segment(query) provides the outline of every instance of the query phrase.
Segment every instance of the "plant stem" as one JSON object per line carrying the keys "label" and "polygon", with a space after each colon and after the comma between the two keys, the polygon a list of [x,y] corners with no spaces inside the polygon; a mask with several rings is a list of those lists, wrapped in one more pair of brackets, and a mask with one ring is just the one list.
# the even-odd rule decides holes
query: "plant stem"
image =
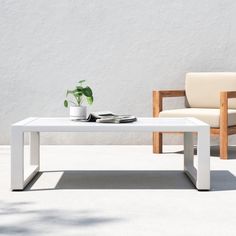
{"label": "plant stem", "polygon": [[70,100],[68,100],[68,102],[73,103],[74,105],[78,105],[76,103]]}
{"label": "plant stem", "polygon": [[78,95],[77,100],[78,106],[81,106],[81,97],[79,96]]}

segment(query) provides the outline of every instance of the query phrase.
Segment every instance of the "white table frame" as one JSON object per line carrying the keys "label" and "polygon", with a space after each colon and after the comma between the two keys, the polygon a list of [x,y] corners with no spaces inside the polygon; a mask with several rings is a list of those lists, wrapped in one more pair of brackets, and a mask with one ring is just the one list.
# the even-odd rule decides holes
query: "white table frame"
{"label": "white table frame", "polygon": [[[210,190],[210,129],[209,125],[195,118],[138,118],[138,122],[123,124],[107,124],[93,123],[75,122],[71,121],[67,118],[33,118],[31,117],[16,123],[12,125],[11,144],[11,190],[23,190],[25,187],[34,177],[40,171],[40,132],[184,132],[184,171],[199,191],[200,190]],[[25,173],[24,166],[24,132],[30,132],[30,161],[31,167],[29,173]],[[193,161],[194,155],[193,134],[197,132],[197,149],[198,165],[197,170],[194,166]]]}

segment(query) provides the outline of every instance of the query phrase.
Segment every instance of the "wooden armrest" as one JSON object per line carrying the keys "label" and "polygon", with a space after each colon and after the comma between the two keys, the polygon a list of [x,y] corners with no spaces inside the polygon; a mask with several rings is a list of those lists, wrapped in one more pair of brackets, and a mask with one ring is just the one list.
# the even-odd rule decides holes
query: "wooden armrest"
{"label": "wooden armrest", "polygon": [[228,146],[228,136],[230,133],[229,134],[228,123],[228,105],[229,99],[234,98],[236,98],[236,91],[224,91],[220,92],[220,141],[220,155],[222,159],[227,159],[227,148],[224,148]]}
{"label": "wooden armrest", "polygon": [[158,117],[159,113],[162,111],[163,107],[163,98],[166,97],[180,97],[185,96],[185,90],[154,90],[153,93],[153,117]]}
{"label": "wooden armrest", "polygon": [[236,98],[236,91],[222,91],[221,93],[220,91],[220,95],[223,97],[226,97],[228,99],[232,98]]}
{"label": "wooden armrest", "polygon": [[185,90],[155,90],[154,89],[153,94],[155,93],[159,93],[159,96],[164,97],[178,97],[185,96]]}
{"label": "wooden armrest", "polygon": [[220,104],[221,116],[222,114],[222,117],[225,112],[227,116],[228,104],[228,99],[235,98],[236,98],[236,91],[223,91],[221,92],[220,93]]}
{"label": "wooden armrest", "polygon": [[220,127],[221,137],[224,137],[228,135],[227,131],[228,123],[228,103],[229,99],[234,98],[236,98],[236,91],[223,91],[221,92],[220,93]]}

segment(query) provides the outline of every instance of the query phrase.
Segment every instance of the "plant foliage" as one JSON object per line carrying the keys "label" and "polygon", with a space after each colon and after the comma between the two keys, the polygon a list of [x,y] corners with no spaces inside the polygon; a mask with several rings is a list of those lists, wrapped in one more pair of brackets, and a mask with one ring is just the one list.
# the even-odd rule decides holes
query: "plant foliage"
{"label": "plant foliage", "polygon": [[87,102],[90,105],[92,105],[94,99],[93,98],[93,94],[92,90],[89,86],[85,86],[84,88],[83,84],[85,81],[86,80],[82,80],[78,82],[78,86],[76,86],[76,88],[72,90],[67,90],[66,95],[67,98],[70,94],[74,99],[74,101],[68,100],[64,100],[64,106],[67,107],[68,107],[69,103],[71,103],[77,106],[81,106],[84,101],[85,98]]}

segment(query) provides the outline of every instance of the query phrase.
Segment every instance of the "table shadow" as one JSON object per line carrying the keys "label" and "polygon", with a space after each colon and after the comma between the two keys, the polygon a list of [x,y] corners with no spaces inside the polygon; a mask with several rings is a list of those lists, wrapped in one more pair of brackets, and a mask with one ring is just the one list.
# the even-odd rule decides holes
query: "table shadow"
{"label": "table shadow", "polygon": [[[56,190],[61,189],[92,189],[90,190],[103,189],[150,189],[195,189],[195,187],[183,171],[167,170],[169,171],[155,170],[111,170],[103,170],[99,171],[95,170],[77,171],[66,171],[63,170],[59,171],[50,171],[40,172],[31,184],[24,189],[27,191]],[[231,172],[223,170],[215,170],[211,172],[211,191],[221,191],[236,190],[236,178]],[[49,188],[34,188],[34,183],[44,175],[53,172],[62,172],[61,176],[57,182],[56,186]]]}

